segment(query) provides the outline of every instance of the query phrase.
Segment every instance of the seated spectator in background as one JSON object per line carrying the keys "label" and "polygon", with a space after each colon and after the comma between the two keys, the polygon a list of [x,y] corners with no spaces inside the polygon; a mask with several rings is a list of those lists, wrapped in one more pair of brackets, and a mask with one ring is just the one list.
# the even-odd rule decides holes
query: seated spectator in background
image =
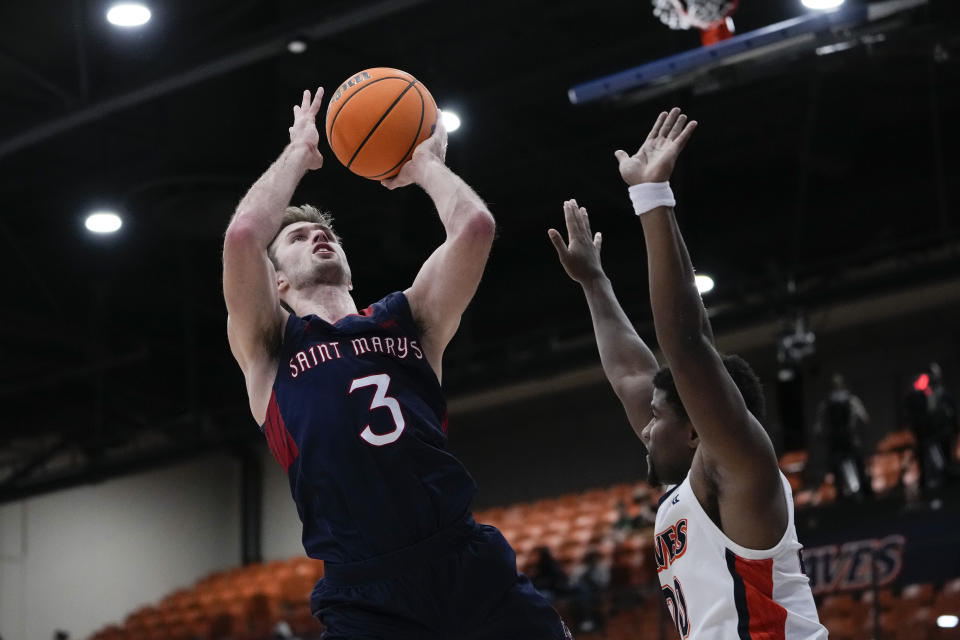
{"label": "seated spectator in background", "polygon": [[278,621],[275,626],[270,640],[299,640],[293,635],[290,625],[285,621]]}
{"label": "seated spectator in background", "polygon": [[869,421],[869,416],[861,400],[849,391],[841,374],[836,373],[832,376],[830,393],[819,404],[813,431],[815,438],[827,448],[827,467],[835,476],[842,496],[860,498],[869,491],[869,484],[866,480],[862,435]]}
{"label": "seated spectator in background", "polygon": [[637,507],[637,515],[631,515],[628,505],[623,500],[619,500],[616,505],[617,518],[612,527],[614,540],[621,542],[634,532],[652,526],[655,521],[656,515],[655,511],[650,507],[651,495],[649,488],[642,486],[635,490],[632,500]]}
{"label": "seated spectator in background", "polygon": [[957,435],[957,417],[955,403],[946,390],[941,367],[936,363],[931,363],[929,370],[915,377],[911,390],[905,400],[907,419],[917,438],[917,455],[921,470],[921,485],[923,489],[934,489],[942,485],[946,477]]}
{"label": "seated spectator in background", "polygon": [[649,487],[643,486],[636,487],[633,497],[633,502],[640,510],[633,520],[633,525],[634,529],[641,529],[653,526],[656,520],[656,511],[651,507],[652,499],[652,495]]}
{"label": "seated spectator in background", "polygon": [[633,518],[629,512],[626,504],[623,500],[619,500],[616,505],[617,517],[612,527],[615,535],[619,538],[625,537],[633,528]]}
{"label": "seated spectator in background", "polygon": [[574,600],[572,607],[575,621],[581,631],[588,632],[604,628],[605,618],[602,608],[603,599],[610,582],[610,568],[605,564],[601,562],[601,555],[595,550],[590,550],[585,556],[582,564],[575,569],[571,578]]}
{"label": "seated spectator in background", "polygon": [[548,600],[552,602],[568,593],[569,587],[567,575],[546,546],[542,546],[535,549],[537,557],[529,577],[534,587]]}

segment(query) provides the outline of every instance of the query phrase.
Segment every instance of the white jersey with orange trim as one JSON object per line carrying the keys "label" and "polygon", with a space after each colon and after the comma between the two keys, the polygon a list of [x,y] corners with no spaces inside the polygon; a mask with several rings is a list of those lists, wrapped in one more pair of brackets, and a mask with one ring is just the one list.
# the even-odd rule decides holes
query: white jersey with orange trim
{"label": "white jersey with orange trim", "polygon": [[727,538],[702,508],[691,488],[689,472],[686,479],[662,496],[657,514],[654,550],[664,600],[682,638],[692,640],[818,640],[828,638],[827,630],[820,624],[809,582],[802,569],[801,548],[795,529],[792,495],[787,479],[780,474],[788,509],[788,527],[777,545],[767,550],[746,549]]}

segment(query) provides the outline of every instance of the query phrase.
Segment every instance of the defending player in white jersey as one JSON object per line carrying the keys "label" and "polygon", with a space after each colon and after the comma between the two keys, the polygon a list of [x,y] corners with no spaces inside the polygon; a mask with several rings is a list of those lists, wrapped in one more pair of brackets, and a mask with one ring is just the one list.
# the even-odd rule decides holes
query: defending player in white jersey
{"label": "defending player in white jersey", "polygon": [[695,284],[693,267],[673,214],[674,199],[668,182],[679,154],[697,126],[677,109],[661,114],[640,149],[634,155],[616,151],[619,168],[643,228],[648,256],[650,296],[657,338],[668,366],[662,370],[625,315],[600,264],[601,234],[592,235],[586,211],[573,200],[564,203],[569,245],[554,228],[547,232],[569,276],[582,285],[588,300],[604,371],[625,408],[631,425],[646,447],[650,483],[677,484],[662,499],[657,515],[655,553],[663,597],[682,639],[822,639],[828,634],[819,622],[808,580],[802,570],[789,485],[779,470],[772,443],[762,427],[763,401],[761,385],[745,360],[721,356],[715,348],[707,315]]}

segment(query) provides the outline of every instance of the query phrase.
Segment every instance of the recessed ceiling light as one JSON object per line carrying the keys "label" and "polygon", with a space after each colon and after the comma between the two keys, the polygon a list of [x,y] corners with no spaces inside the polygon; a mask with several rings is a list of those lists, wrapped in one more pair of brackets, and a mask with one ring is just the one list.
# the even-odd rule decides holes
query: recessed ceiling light
{"label": "recessed ceiling light", "polygon": [[441,110],[441,120],[447,132],[452,132],[458,129],[461,125],[461,121],[457,114],[451,111]]}
{"label": "recessed ceiling light", "polygon": [[703,274],[696,274],[695,280],[698,291],[702,294],[709,292],[714,288],[714,280],[710,276]]}
{"label": "recessed ceiling light", "polygon": [[833,9],[842,5],[845,0],[801,0],[804,6],[810,9],[819,10]]}
{"label": "recessed ceiling light", "polygon": [[143,25],[151,19],[151,10],[144,5],[139,3],[117,3],[110,7],[106,16],[108,21],[115,26],[126,27],[134,27]]}
{"label": "recessed ceiling light", "polygon": [[287,43],[287,48],[290,53],[297,54],[304,53],[307,49],[307,44],[305,41],[298,39],[294,39]]}
{"label": "recessed ceiling light", "polygon": [[111,211],[96,211],[87,216],[85,223],[86,228],[93,233],[103,234],[116,232],[122,225],[122,221],[119,215]]}

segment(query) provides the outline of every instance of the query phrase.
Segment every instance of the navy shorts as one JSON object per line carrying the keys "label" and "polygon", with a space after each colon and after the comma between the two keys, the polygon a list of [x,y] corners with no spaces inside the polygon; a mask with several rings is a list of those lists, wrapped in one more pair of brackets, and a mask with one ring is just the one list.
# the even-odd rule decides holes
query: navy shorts
{"label": "navy shorts", "polygon": [[517,572],[515,552],[496,528],[475,523],[471,516],[459,523],[411,547],[366,561],[346,564],[327,563],[324,576],[311,595],[312,612],[325,626],[324,640],[422,640],[572,640],[570,633],[554,609],[533,587],[527,578]]}

